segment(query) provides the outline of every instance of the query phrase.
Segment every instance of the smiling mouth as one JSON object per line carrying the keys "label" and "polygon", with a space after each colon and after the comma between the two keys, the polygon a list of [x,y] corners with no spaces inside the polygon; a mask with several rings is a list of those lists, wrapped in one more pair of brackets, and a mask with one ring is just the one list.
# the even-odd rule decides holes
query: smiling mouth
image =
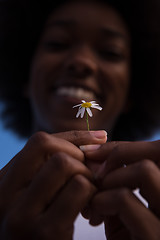
{"label": "smiling mouth", "polygon": [[56,95],[61,96],[76,98],[76,99],[81,100],[83,99],[87,101],[95,100],[97,98],[96,94],[92,91],[84,89],[80,87],[66,87],[62,86],[64,87],[60,87],[56,89]]}

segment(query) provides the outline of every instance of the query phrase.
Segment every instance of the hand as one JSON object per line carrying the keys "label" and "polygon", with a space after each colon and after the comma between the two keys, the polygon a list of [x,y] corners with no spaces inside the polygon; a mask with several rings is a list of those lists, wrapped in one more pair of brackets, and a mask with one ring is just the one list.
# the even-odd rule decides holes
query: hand
{"label": "hand", "polygon": [[[105,137],[97,138],[94,133],[84,132],[72,132],[51,135],[41,132],[32,136],[22,151],[16,155],[7,167],[3,169],[1,176],[0,189],[0,220],[1,224],[0,229],[0,239],[42,239],[48,240],[51,239],[72,239],[74,221],[77,215],[88,202],[96,191],[96,189],[92,183],[92,175],[88,168],[83,164],[84,156],[81,150],[73,144],[74,142],[78,145],[91,144],[99,144],[103,143]],[[70,140],[63,140],[68,138]]]}
{"label": "hand", "polygon": [[[160,209],[159,205],[160,199],[160,171],[158,166],[160,165],[160,141],[156,141],[154,142],[115,142],[107,143],[95,151],[87,151],[85,154],[90,161],[95,161],[100,160],[105,163],[97,175],[98,181],[99,191],[92,200],[89,217],[91,225],[96,225],[104,221],[105,225],[107,239],[112,240],[133,239],[137,240],[148,239],[146,240],[160,239]],[[135,188],[139,188],[141,195],[149,202],[149,208],[146,208],[133,193]]]}
{"label": "hand", "polygon": [[[102,130],[98,131],[74,131],[64,132],[53,134],[50,135],[59,138],[61,138],[70,142],[79,147],[79,146],[88,144],[92,144],[99,145],[104,144],[107,140],[107,136],[105,131]],[[13,162],[15,158],[14,158],[5,166],[0,171],[0,181],[7,172],[10,166]],[[46,134],[44,133],[43,133],[41,134]]]}

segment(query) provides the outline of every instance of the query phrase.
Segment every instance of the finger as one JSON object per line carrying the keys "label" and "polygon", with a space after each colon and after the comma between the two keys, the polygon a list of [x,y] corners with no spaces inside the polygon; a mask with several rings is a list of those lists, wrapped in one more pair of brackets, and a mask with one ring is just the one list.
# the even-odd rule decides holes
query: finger
{"label": "finger", "polygon": [[[136,239],[142,240],[147,239],[159,239],[160,237],[160,223],[156,216],[140,202],[130,190],[124,188],[120,188],[122,189],[110,190],[97,194],[94,198],[92,202],[92,208],[96,213],[105,216],[103,217],[110,216],[118,216],[129,231],[132,237]],[[89,221],[92,223],[92,220]]]}
{"label": "finger", "polygon": [[[20,198],[17,204],[19,211],[22,209],[24,215],[31,215],[30,217],[36,216],[44,211],[49,205],[53,199],[58,197],[57,196],[62,187],[63,189],[67,183],[71,178],[77,174],[81,174],[92,181],[92,176],[89,170],[79,161],[64,153],[58,153],[52,156],[52,157],[45,165],[37,175],[23,196],[23,198]],[[23,209],[25,205],[25,210]]]}
{"label": "finger", "polygon": [[103,161],[107,160],[106,169],[108,172],[117,168],[126,165],[134,163],[132,162],[137,162],[143,159],[150,159],[156,163],[160,162],[159,161],[160,151],[160,141],[156,141],[152,142],[109,142],[105,144],[102,145],[98,150],[94,151],[89,151],[85,152],[85,156],[89,159],[91,159],[94,161],[100,161],[105,162]]}
{"label": "finger", "polygon": [[105,217],[104,221],[105,225],[105,231],[107,238],[107,240],[112,240],[116,239],[121,240],[129,240],[133,239],[130,234],[129,231],[122,222],[119,218],[118,216],[108,216],[110,217]]}
{"label": "finger", "polygon": [[84,159],[84,156],[80,150],[73,144],[67,140],[54,136],[54,134],[50,134],[43,132],[38,132],[33,136],[31,137],[26,146],[27,147],[31,149],[29,150],[37,150],[36,155],[38,151],[42,152],[44,155],[44,153],[48,156],[49,154],[49,156],[57,152],[64,152],[81,161],[85,160]]}
{"label": "finger", "polygon": [[104,162],[113,151],[114,150],[118,147],[118,146],[123,145],[129,144],[129,142],[122,142],[118,141],[114,141],[112,142],[108,142],[104,144],[100,147],[97,149],[92,149],[85,147],[87,148],[83,148],[83,152],[84,152],[86,158],[93,161],[98,162]]}
{"label": "finger", "polygon": [[[151,208],[155,210],[158,215],[160,216],[159,202],[160,202],[160,184],[159,186],[160,178],[160,171],[158,167],[157,167],[155,163],[149,160],[144,160],[137,163],[128,166],[124,168],[120,168],[112,172],[108,173],[102,182],[102,189],[109,189],[125,187],[129,188],[133,190],[134,189],[139,188],[140,190],[141,195],[148,201]],[[151,191],[152,188],[152,193]]]}
{"label": "finger", "polygon": [[92,226],[96,226],[100,224],[104,221],[104,216],[98,215],[93,211],[91,209],[90,205],[86,205],[85,208],[83,208],[81,212],[82,216],[86,219],[92,219]]}
{"label": "finger", "polygon": [[102,130],[96,131],[77,131],[73,130],[75,131],[70,131],[66,132],[53,134],[53,136],[54,136],[65,139],[66,140],[76,145],[77,146],[85,145],[98,144],[102,144],[106,142],[107,140],[107,135],[106,131]]}
{"label": "finger", "polygon": [[[77,146],[79,146],[87,144],[89,145],[94,144],[102,144],[106,142],[107,140],[107,132],[103,130],[99,130],[101,131],[71,131],[59,133],[53,134],[51,135],[54,137],[60,138],[68,141],[72,143]],[[13,164],[14,160],[13,158],[2,170],[1,168],[0,175],[0,181],[2,178],[7,172],[10,166]],[[42,132],[41,134],[43,134]]]}
{"label": "finger", "polygon": [[53,229],[53,225],[55,227],[54,231],[63,232],[67,230],[65,229],[70,229],[79,213],[90,200],[96,190],[95,188],[84,176],[80,175],[75,175],[70,181],[67,186],[66,188],[62,189],[62,190],[57,198],[53,203],[51,207],[49,208],[45,214],[45,223],[42,223],[48,226],[49,228]]}
{"label": "finger", "polygon": [[[58,152],[64,152],[77,159],[83,162],[84,158],[82,151],[73,144],[63,139],[57,138],[49,134],[43,132],[39,132],[32,136],[28,142],[25,146],[13,159],[11,165],[8,170],[6,175],[3,178],[3,183],[0,192],[4,199],[9,199],[8,200],[12,199],[16,192],[22,188],[26,188],[30,183],[32,179],[48,160],[54,154]],[[8,191],[5,190],[8,189]]]}

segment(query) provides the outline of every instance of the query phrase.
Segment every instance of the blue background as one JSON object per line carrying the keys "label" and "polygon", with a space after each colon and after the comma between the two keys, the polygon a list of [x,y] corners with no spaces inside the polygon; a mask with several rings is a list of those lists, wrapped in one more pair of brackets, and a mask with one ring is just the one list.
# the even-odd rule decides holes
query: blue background
{"label": "blue background", "polygon": [[21,140],[9,131],[3,128],[2,122],[0,120],[0,169],[9,161],[13,158],[15,154],[21,150],[25,144],[25,141],[23,140]]}

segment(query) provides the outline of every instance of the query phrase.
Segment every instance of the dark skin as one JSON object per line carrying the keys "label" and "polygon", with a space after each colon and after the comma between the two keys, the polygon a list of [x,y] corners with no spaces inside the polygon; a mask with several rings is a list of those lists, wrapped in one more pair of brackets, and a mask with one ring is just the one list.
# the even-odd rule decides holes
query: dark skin
{"label": "dark skin", "polygon": [[[105,225],[107,239],[159,239],[160,235],[160,219],[159,221],[160,211],[159,205],[160,197],[160,188],[159,184],[160,176],[160,172],[159,167],[160,163],[159,159],[160,153],[160,141],[155,141],[153,142],[112,142],[105,144],[96,151],[87,151],[87,146],[84,150],[88,161],[95,162],[100,158],[103,163],[102,167],[96,175],[97,183],[101,190],[92,201],[90,210],[91,214],[89,217],[91,225],[96,225],[103,221],[104,221]],[[132,192],[135,188],[140,188],[140,193],[147,201],[149,205],[147,209]],[[123,167],[125,163],[126,167]]]}
{"label": "dark skin", "polygon": [[[155,239],[159,239],[159,205],[160,195],[159,182],[160,174],[158,165],[159,163],[159,141],[151,142],[111,142],[105,143],[106,139],[105,132],[101,131],[102,135],[101,138],[96,138],[88,132],[69,132],[51,135],[41,132],[32,137],[22,151],[12,160],[8,166],[1,171],[1,182],[0,189],[2,198],[1,201],[1,218],[4,222],[1,234],[2,238],[17,239],[38,237],[36,239],[52,239],[52,236],[56,234],[56,239],[72,239],[73,229],[73,223],[77,215],[84,207],[89,205],[90,209],[86,211],[88,216],[92,225],[96,225],[104,221],[106,228],[106,233],[107,239]],[[97,183],[93,179],[92,172],[83,164],[84,158],[82,151],[77,148],[76,145],[85,145],[104,144],[98,149],[94,151],[88,151],[83,148],[86,157],[93,163],[107,162],[107,165],[101,165],[101,169],[97,169],[96,175]],[[149,202],[149,210],[133,195],[132,190],[139,187],[142,195]],[[62,189],[62,185],[66,186],[60,194],[55,189]],[[55,194],[58,194],[58,201],[54,200]],[[121,167],[125,163],[127,167]],[[76,202],[73,208],[72,202]],[[54,213],[57,208],[58,214]],[[67,229],[62,229],[63,225]],[[150,159],[146,159],[148,155]]]}
{"label": "dark skin", "polygon": [[[102,114],[95,110],[91,125],[91,129],[100,129],[104,126],[111,133],[118,116],[122,112],[127,110],[128,102],[127,98],[130,81],[130,38],[129,33],[123,20],[117,12],[106,4],[75,1],[58,8],[48,19],[34,55],[31,66],[30,77],[26,92],[32,106],[33,116],[33,132],[37,132],[29,140],[25,146],[0,173],[0,217],[1,221],[0,238],[13,240],[24,239],[55,239],[59,240],[64,239],[71,240],[73,236],[75,218],[85,208],[84,215],[89,218],[92,225],[96,225],[104,221],[106,231],[106,235],[109,240],[133,239],[140,240],[144,239],[151,240],[156,240],[160,239],[159,203],[160,197],[159,181],[160,177],[159,169],[160,145],[159,141],[153,142],[106,142],[107,138],[105,131],[76,131],[86,129],[85,120],[74,119],[72,106],[77,104],[85,96],[87,101],[92,101],[91,96],[95,97],[103,108]],[[133,195],[132,190],[138,187],[149,204],[149,209],[143,206],[141,202]],[[71,96],[71,87],[75,87],[73,92],[80,93],[78,98],[76,94]],[[77,130],[51,134],[45,132],[58,132],[73,129]],[[61,93],[65,86],[66,93]]]}
{"label": "dark skin", "polygon": [[43,132],[39,132],[32,136],[21,152],[16,155],[6,168],[1,171],[0,193],[1,197],[0,209],[2,222],[0,232],[1,239],[53,239],[53,235],[57,239],[72,239],[73,231],[73,223],[78,214],[89,201],[96,191],[96,188],[93,183],[93,177],[90,170],[84,164],[84,154],[76,145],[89,143],[94,144],[103,144],[106,140],[106,135],[104,131],[101,131],[97,138],[94,132],[73,132],[75,131],[50,135]]}
{"label": "dark skin", "polygon": [[71,108],[81,102],[81,100],[90,101],[95,100],[104,109],[100,113],[97,110],[93,111],[94,117],[94,121],[90,121],[90,125],[91,129],[106,129],[111,132],[119,114],[127,109],[126,102],[130,80],[130,37],[126,25],[116,11],[105,4],[82,3],[79,1],[65,5],[58,9],[49,17],[42,34],[32,61],[30,76],[30,80],[28,86],[28,96],[32,106],[34,123],[34,131],[44,130],[48,132],[57,132],[76,129],[86,130],[86,124],[84,120],[79,118],[75,121],[76,110]]}

